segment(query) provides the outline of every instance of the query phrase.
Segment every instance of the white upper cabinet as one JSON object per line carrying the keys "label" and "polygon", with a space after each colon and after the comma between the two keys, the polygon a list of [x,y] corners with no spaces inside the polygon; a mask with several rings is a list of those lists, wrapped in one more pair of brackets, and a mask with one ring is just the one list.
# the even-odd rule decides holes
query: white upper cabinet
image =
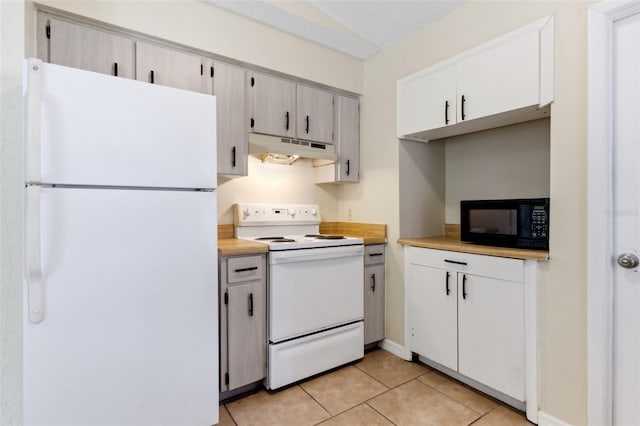
{"label": "white upper cabinet", "polygon": [[252,109],[251,126],[253,132],[286,137],[295,137],[296,112],[296,85],[294,82],[258,73],[254,73],[250,76],[251,104]]}
{"label": "white upper cabinet", "polygon": [[297,84],[297,118],[296,137],[300,139],[316,141],[327,143],[333,143],[333,93],[303,85]]}
{"label": "white upper cabinet", "polygon": [[457,116],[457,122],[475,119],[538,104],[540,83],[539,68],[539,38],[537,32],[529,32],[519,37],[508,40],[494,47],[478,53],[460,61],[456,66],[458,103]]}
{"label": "white upper cabinet", "polygon": [[402,80],[402,84],[398,84],[397,91],[398,102],[397,107],[397,124],[403,135],[416,133],[428,129],[438,128],[456,123],[456,67],[454,65],[423,73],[419,73]]}
{"label": "white upper cabinet", "polygon": [[433,66],[419,71],[398,81],[397,86],[397,134],[399,138],[425,141],[493,128],[548,116],[549,110],[546,106],[553,100],[553,17],[547,17]]}

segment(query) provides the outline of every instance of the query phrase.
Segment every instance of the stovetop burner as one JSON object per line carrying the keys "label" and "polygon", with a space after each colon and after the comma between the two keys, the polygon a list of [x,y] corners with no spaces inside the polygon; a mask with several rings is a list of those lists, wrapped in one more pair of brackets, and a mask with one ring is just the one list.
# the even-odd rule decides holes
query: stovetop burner
{"label": "stovetop burner", "polygon": [[340,235],[330,235],[314,234],[310,234],[308,235],[303,236],[305,237],[314,238],[322,240],[332,240],[345,239],[345,237]]}

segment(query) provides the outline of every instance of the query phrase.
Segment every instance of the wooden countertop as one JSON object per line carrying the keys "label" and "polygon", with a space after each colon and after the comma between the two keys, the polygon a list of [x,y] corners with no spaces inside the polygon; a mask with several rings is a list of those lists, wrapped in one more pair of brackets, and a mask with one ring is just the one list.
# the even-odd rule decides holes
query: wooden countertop
{"label": "wooden countertop", "polygon": [[223,256],[242,255],[264,253],[268,251],[268,246],[265,244],[255,243],[250,241],[230,238],[231,239],[218,239],[218,251],[219,255]]}
{"label": "wooden countertop", "polygon": [[484,255],[529,260],[536,260],[545,261],[549,260],[549,255],[548,251],[485,246],[460,241],[460,240],[444,236],[437,237],[417,238],[401,238],[396,241],[400,244],[418,247]]}
{"label": "wooden countertop", "polygon": [[382,244],[386,244],[387,240],[386,235],[386,225],[351,222],[320,222],[320,233],[325,234],[343,235],[345,236],[363,238],[365,245]]}
{"label": "wooden countertop", "polygon": [[[371,224],[348,222],[324,222],[320,224],[320,232],[324,234],[333,234],[364,238],[364,245],[383,244],[387,243],[386,234],[386,225]],[[234,229],[232,224],[218,225],[218,255],[225,256],[242,255],[262,253],[269,251],[267,245],[234,238]]]}

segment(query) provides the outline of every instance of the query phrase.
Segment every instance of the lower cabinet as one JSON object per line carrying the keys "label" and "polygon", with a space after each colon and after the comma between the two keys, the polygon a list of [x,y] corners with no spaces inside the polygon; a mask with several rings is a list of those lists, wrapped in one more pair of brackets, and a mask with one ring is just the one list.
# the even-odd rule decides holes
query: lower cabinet
{"label": "lower cabinet", "polygon": [[220,315],[220,392],[232,390],[262,380],[266,375],[266,254],[221,257],[219,261]]}
{"label": "lower cabinet", "polygon": [[406,270],[408,345],[411,351],[439,364],[520,401],[525,401],[524,279],[524,261],[520,260],[420,248],[408,247],[405,256]]}
{"label": "lower cabinet", "polygon": [[384,339],[385,315],[385,246],[381,244],[365,246],[364,263],[365,261],[364,275],[364,343],[365,345],[379,341]]}

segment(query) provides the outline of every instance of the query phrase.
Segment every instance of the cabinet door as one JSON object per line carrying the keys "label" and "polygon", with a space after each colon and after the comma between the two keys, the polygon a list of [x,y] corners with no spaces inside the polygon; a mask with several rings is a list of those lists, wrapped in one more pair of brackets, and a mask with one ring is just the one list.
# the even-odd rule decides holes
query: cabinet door
{"label": "cabinet door", "polygon": [[250,78],[251,85],[253,132],[288,137],[295,137],[295,123],[296,87],[295,83],[274,77],[255,73]]}
{"label": "cabinet door", "polygon": [[364,292],[364,345],[384,339],[385,300],[385,268],[384,264],[365,267]]}
{"label": "cabinet door", "polygon": [[142,81],[198,92],[206,92],[205,80],[203,74],[204,63],[201,57],[158,46],[137,42],[136,45],[136,79]]}
{"label": "cabinet door", "polygon": [[216,95],[217,111],[217,132],[218,174],[243,176],[247,174],[248,143],[247,139],[246,98],[245,70],[239,67],[222,62],[209,61],[206,72],[212,81],[212,94]]}
{"label": "cabinet door", "polygon": [[330,92],[302,85],[297,85],[297,118],[296,137],[302,139],[327,143],[333,143],[333,96]]}
{"label": "cabinet door", "polygon": [[398,136],[407,136],[419,132],[451,125],[456,123],[456,66],[450,66],[431,72],[409,77],[400,81],[397,88],[397,127]]}
{"label": "cabinet door", "polygon": [[335,105],[335,133],[336,137],[335,141],[335,145],[338,158],[337,163],[337,180],[341,182],[358,182],[359,178],[360,142],[359,141],[359,102],[357,98],[353,98],[337,95]]}
{"label": "cabinet door", "polygon": [[470,120],[538,104],[540,83],[539,72],[539,39],[538,32],[531,32],[480,52],[459,62],[457,68],[458,122],[465,120]]}
{"label": "cabinet door", "polygon": [[232,285],[228,287],[228,305],[227,309],[228,315],[228,341],[227,345],[228,357],[229,389],[234,389],[241,386],[258,381],[265,377],[266,365],[265,359],[266,347],[266,303],[264,287],[264,283],[260,281],[248,282],[250,283]]}
{"label": "cabinet door", "polygon": [[81,25],[50,18],[48,22],[50,27],[49,62],[55,64],[97,72],[110,75],[115,75],[131,79],[135,77],[134,68],[134,41]]}
{"label": "cabinet door", "polygon": [[520,401],[524,401],[524,331],[523,284],[466,274],[458,273],[459,291],[458,322],[459,334],[459,372],[464,375],[515,398]]}
{"label": "cabinet door", "polygon": [[410,350],[428,358],[453,370],[457,370],[457,302],[456,273],[440,269],[410,264],[407,269],[407,317],[409,330],[408,343]]}

